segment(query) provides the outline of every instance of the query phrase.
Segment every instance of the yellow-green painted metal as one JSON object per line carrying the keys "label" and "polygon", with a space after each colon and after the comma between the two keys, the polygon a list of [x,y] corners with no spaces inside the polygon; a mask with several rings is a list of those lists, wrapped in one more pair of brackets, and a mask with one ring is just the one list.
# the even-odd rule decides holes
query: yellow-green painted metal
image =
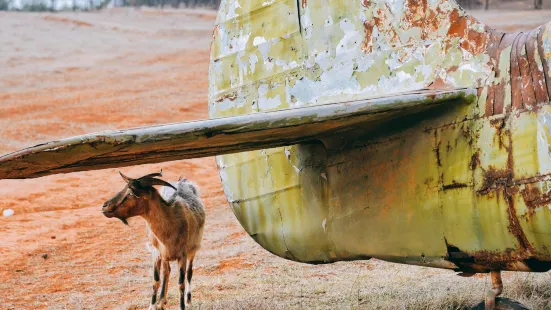
{"label": "yellow-green painted metal", "polygon": [[[389,261],[475,272],[498,270],[544,271],[551,268],[551,110],[546,86],[551,52],[549,27],[522,34],[505,34],[494,31],[467,14],[453,0],[395,1],[356,1],[310,0],[296,1],[224,0],[221,5],[213,36],[209,77],[209,111],[212,118],[393,95],[409,91],[430,88],[477,88],[478,96],[469,103],[446,105],[428,112],[387,122],[372,130],[359,126],[353,133],[337,134],[313,143],[220,156],[216,158],[226,195],[237,218],[250,235],[269,252],[292,260],[317,263],[375,257]],[[527,93],[529,89],[536,101],[532,104]],[[546,91],[541,97],[538,87]]]}

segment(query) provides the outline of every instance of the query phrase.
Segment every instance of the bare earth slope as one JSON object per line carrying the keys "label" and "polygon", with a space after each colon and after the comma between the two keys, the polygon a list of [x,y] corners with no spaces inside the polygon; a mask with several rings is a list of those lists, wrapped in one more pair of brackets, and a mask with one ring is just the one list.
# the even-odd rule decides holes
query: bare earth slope
{"label": "bare earth slope", "polygon": [[[60,13],[56,14],[0,13],[0,153],[5,153],[48,140],[95,131],[207,118],[207,76],[210,40],[216,12],[208,11],[168,11],[117,9],[95,13]],[[123,182],[114,169],[20,181],[0,180],[0,211],[11,207],[16,213],[12,217],[0,217],[0,309],[147,309],[151,287],[151,265],[145,243],[145,225],[142,219],[131,220],[128,228],[118,221],[104,218],[100,211],[101,204],[122,188]],[[199,184],[208,214],[202,249],[198,254],[193,284],[194,308],[209,309],[329,308],[334,309],[462,308],[481,301],[490,282],[486,274],[470,278],[459,278],[453,272],[372,261],[312,266],[285,261],[266,252],[247,236],[231,212],[224,198],[213,157],[153,165],[125,168],[123,172],[133,177],[163,169],[166,180],[176,180],[181,174]],[[551,274],[505,273],[506,296],[516,298],[534,308],[551,308]],[[551,20],[551,13],[500,13],[482,16],[493,20],[500,27],[532,27],[531,22]],[[169,308],[177,308],[176,279],[173,275],[169,292]]]}

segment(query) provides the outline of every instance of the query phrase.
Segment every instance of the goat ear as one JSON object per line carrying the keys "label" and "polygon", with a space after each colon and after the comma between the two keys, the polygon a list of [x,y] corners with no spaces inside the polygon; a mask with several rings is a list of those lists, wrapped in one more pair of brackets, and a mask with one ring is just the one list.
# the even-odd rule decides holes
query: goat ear
{"label": "goat ear", "polygon": [[133,181],[135,180],[133,179],[129,177],[128,177],[121,172],[119,170],[119,173],[123,179],[127,184],[129,184]]}
{"label": "goat ear", "polygon": [[163,180],[154,178],[148,178],[144,179],[140,179],[139,182],[141,186],[146,187],[150,187],[154,185],[167,186],[173,188],[174,190],[178,190],[173,185]]}

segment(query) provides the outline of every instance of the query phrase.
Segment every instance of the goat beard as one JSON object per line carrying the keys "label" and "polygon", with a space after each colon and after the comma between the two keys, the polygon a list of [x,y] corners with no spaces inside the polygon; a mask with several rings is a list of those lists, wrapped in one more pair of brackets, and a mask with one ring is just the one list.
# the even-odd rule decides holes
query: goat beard
{"label": "goat beard", "polygon": [[129,226],[129,224],[126,219],[127,218],[119,218],[125,225]]}

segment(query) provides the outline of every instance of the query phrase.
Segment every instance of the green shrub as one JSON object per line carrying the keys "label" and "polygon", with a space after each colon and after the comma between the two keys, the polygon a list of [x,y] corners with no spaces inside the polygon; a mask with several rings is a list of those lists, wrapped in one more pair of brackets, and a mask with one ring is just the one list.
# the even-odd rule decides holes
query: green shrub
{"label": "green shrub", "polygon": [[23,11],[36,12],[41,12],[50,11],[50,9],[46,4],[42,3],[33,3],[31,4],[25,4],[22,8],[21,10]]}

